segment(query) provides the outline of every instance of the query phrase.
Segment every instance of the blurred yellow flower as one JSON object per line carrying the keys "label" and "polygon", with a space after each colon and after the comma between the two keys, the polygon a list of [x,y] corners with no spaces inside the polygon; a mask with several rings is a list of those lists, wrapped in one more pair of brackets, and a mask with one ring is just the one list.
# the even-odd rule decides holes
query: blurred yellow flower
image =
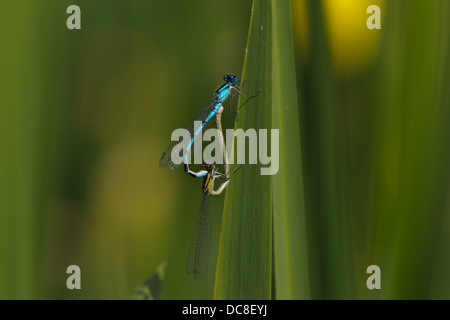
{"label": "blurred yellow flower", "polygon": [[[322,0],[323,5],[324,17],[330,54],[334,70],[338,75],[347,76],[351,76],[359,73],[369,66],[376,56],[378,49],[384,21],[385,0]],[[307,0],[294,0],[292,2],[294,25],[297,30],[296,34],[301,47],[302,58],[307,57],[308,34],[309,30],[308,24],[310,19],[308,16]],[[367,12],[367,8],[372,5],[377,5],[381,10],[381,30],[374,29],[370,30],[367,26],[367,21],[372,14]]]}

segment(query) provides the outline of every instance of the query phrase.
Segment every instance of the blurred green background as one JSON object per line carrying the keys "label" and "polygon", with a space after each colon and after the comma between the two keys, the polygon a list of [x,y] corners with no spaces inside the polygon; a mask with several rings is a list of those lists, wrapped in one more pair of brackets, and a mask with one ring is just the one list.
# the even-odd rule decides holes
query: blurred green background
{"label": "blurred green background", "polygon": [[[0,299],[124,299],[163,262],[167,261],[161,299],[212,299],[219,227],[216,222],[209,271],[205,279],[196,282],[185,274],[184,265],[200,204],[200,184],[179,170],[174,172],[158,167],[159,157],[169,143],[172,130],[187,126],[209,99],[224,73],[241,74],[250,16],[251,0],[169,2],[165,1],[29,1],[0,3],[0,285]],[[446,0],[425,1],[421,0],[292,0],[292,14],[297,53],[298,83],[311,294],[311,298],[450,298],[449,152],[450,122],[450,2]],[[82,290],[66,289],[66,268],[73,264],[81,266]],[[371,291],[366,288],[366,268],[373,264],[381,266],[381,290]],[[382,30],[368,30],[366,8],[373,3],[382,8]],[[67,7],[73,3],[81,6],[81,30],[66,29]],[[215,221],[220,221],[223,197],[210,201]],[[226,113],[224,127],[232,127],[233,117]]]}

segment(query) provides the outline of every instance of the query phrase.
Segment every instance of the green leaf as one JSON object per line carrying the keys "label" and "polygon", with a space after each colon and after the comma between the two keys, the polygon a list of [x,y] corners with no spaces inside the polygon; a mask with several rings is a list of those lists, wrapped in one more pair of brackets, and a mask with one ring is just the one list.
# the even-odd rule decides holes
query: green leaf
{"label": "green leaf", "polygon": [[[279,129],[279,141],[270,146],[268,154],[272,157],[270,164],[247,164],[232,178],[226,194],[218,259],[214,297],[218,299],[271,299],[274,292],[277,298],[286,299],[309,298],[308,263],[307,259],[300,140],[294,57],[290,16],[290,4],[288,0],[273,1],[254,1],[253,6],[243,72],[244,91],[251,96],[240,97],[236,129],[251,130],[268,129],[268,142],[275,135],[269,129]],[[261,169],[272,165],[276,175],[261,175]],[[279,167],[275,154],[279,151]]]}
{"label": "green leaf", "polygon": [[156,272],[154,273],[148,278],[139,286],[134,290],[129,299],[132,300],[156,300],[159,298],[161,290],[164,277],[164,271],[166,266],[166,262],[164,261],[159,264]]}
{"label": "green leaf", "polygon": [[305,219],[305,215],[299,122],[296,85],[295,63],[290,16],[290,1],[274,1],[272,3],[273,47],[272,51],[273,57],[272,127],[279,129],[280,147],[280,161],[278,174],[273,176],[273,208],[274,230],[274,255],[276,299],[309,299],[309,285]]}
{"label": "green leaf", "polygon": [[[260,175],[261,164],[247,164],[232,177],[226,195],[224,209],[214,292],[214,299],[271,299],[272,263],[272,180],[270,175]],[[244,130],[251,129],[271,129],[271,123],[272,83],[271,78],[272,67],[271,46],[272,42],[271,25],[271,7],[269,1],[254,1],[242,77],[243,89],[246,94],[258,92],[254,97],[240,97],[238,102],[239,106],[236,127]]]}

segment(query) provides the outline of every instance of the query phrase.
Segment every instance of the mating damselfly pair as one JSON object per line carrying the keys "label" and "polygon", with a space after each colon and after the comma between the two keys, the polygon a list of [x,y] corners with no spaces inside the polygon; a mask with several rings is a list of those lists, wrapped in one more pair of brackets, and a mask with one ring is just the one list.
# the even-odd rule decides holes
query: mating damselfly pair
{"label": "mating damselfly pair", "polygon": [[[227,98],[231,99],[234,94],[245,95],[241,93],[242,89],[236,84],[239,80],[237,76],[225,74],[223,78],[225,83],[214,92],[213,97],[196,118],[195,121],[201,121],[201,126],[194,126],[194,121],[187,129],[191,138],[186,147],[184,147],[176,141],[171,144],[162,155],[160,159],[160,168],[167,167],[172,170],[184,165],[184,169],[186,173],[195,178],[203,177],[202,190],[202,199],[199,216],[198,216],[196,232],[192,241],[186,265],[186,270],[188,274],[193,274],[194,279],[203,277],[206,273],[209,261],[210,241],[211,228],[210,219],[208,212],[208,200],[211,195],[216,196],[221,194],[225,189],[229,182],[230,178],[239,166],[235,166],[230,168],[224,141],[221,120],[221,116],[224,108],[223,105]],[[213,116],[216,116],[216,123],[219,142],[223,160],[224,173],[220,172],[214,164],[203,163],[200,170],[196,172],[190,169],[188,158],[194,143],[201,135],[202,131]],[[175,155],[182,155],[183,163],[175,163],[173,159]],[[219,188],[214,189],[215,178],[223,180]]]}

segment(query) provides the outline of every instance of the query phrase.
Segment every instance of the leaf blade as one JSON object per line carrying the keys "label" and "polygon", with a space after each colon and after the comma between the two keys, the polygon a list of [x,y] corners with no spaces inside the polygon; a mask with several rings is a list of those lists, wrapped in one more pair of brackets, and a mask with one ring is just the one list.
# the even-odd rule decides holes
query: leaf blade
{"label": "leaf blade", "polygon": [[272,126],[279,129],[280,149],[279,173],[273,176],[274,255],[275,277],[275,286],[277,299],[309,299],[309,282],[304,200],[299,121],[295,69],[295,63],[290,16],[290,1],[272,1],[273,33],[273,95]]}
{"label": "leaf blade", "polygon": [[[261,164],[247,165],[236,174],[231,180],[226,194],[214,293],[214,299],[271,299],[272,265],[272,217],[271,176],[264,176],[260,174]],[[269,1],[253,1],[252,14],[242,77],[246,93],[260,92],[256,97],[240,97],[238,102],[241,107],[245,102],[245,107],[241,108],[236,123],[236,129],[240,128],[244,130],[255,129],[271,128],[271,56],[270,48],[271,42],[271,10]]]}

